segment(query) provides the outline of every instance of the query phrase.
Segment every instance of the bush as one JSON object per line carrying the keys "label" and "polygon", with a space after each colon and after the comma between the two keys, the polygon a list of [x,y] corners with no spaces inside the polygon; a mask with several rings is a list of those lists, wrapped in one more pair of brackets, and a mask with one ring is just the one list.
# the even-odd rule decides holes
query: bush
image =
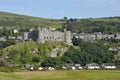
{"label": "bush", "polygon": [[0,71],[3,72],[13,72],[13,69],[9,67],[3,66],[1,68],[0,66]]}
{"label": "bush", "polygon": [[35,57],[31,60],[34,62],[40,62],[40,58],[39,57]]}

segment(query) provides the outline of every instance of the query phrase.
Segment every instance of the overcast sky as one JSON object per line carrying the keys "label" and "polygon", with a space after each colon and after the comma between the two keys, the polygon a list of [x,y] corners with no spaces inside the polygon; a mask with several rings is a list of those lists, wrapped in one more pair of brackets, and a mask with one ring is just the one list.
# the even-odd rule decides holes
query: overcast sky
{"label": "overcast sky", "polygon": [[46,18],[63,18],[65,16],[69,18],[87,18],[94,17],[92,18],[96,17],[95,18],[101,17],[120,16],[120,0],[0,0],[0,11],[10,12],[15,13],[28,15],[32,16],[36,16]]}

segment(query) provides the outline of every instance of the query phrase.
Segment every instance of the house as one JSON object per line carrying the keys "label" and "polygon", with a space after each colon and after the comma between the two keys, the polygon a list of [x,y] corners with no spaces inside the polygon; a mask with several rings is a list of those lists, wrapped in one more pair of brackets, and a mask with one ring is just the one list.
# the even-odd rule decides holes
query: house
{"label": "house", "polygon": [[100,68],[98,64],[96,63],[88,63],[90,64],[86,64],[86,68],[89,69],[99,69]]}
{"label": "house", "polygon": [[67,69],[64,65],[62,68],[62,69],[66,70]]}
{"label": "house", "polygon": [[6,41],[6,39],[2,37],[0,37],[0,41]]}
{"label": "house", "polygon": [[120,56],[120,50],[119,50],[117,55],[115,56]]}
{"label": "house", "polygon": [[107,69],[116,69],[116,67],[114,63],[103,63],[102,66],[102,68]]}
{"label": "house", "polygon": [[15,29],[13,31],[14,35],[16,33],[18,33],[18,31],[19,30]]}
{"label": "house", "polygon": [[16,39],[16,37],[12,36],[8,36],[8,39]]}
{"label": "house", "polygon": [[56,69],[53,67],[48,67],[49,72],[50,71],[54,71]]}
{"label": "house", "polygon": [[101,32],[96,32],[92,33],[96,36],[96,39],[102,39],[103,35]]}
{"label": "house", "polygon": [[81,34],[77,34],[76,37],[84,40],[84,41],[95,40],[96,38],[95,34],[89,33],[79,33]]}
{"label": "house", "polygon": [[43,67],[39,67],[38,70],[43,70]]}
{"label": "house", "polygon": [[23,40],[23,36],[21,35],[19,35],[18,37],[17,35],[17,39],[22,41]]}
{"label": "house", "polygon": [[118,49],[114,47],[113,49],[112,47],[107,50],[112,51],[117,51]]}
{"label": "house", "polygon": [[33,70],[34,70],[34,67],[32,66],[28,69]]}
{"label": "house", "polygon": [[83,69],[80,64],[75,64],[76,69]]}
{"label": "house", "polygon": [[28,69],[32,66],[29,64],[24,64],[23,67],[23,69]]}
{"label": "house", "polygon": [[73,65],[75,64],[67,63],[69,64],[65,64],[65,65],[67,68],[68,69],[76,70],[75,69],[77,68]]}
{"label": "house", "polygon": [[115,39],[120,39],[120,34],[116,33],[118,34],[115,34]]}

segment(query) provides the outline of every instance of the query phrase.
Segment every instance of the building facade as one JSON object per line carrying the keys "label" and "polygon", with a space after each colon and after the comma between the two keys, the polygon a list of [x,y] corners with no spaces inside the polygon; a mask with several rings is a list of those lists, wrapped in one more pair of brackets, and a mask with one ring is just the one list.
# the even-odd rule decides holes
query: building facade
{"label": "building facade", "polygon": [[110,39],[120,39],[120,34],[116,33],[118,34],[103,34],[100,32],[96,32],[92,33],[80,33],[74,36],[77,38],[83,39],[85,41],[89,41],[96,40],[107,39],[105,38]]}

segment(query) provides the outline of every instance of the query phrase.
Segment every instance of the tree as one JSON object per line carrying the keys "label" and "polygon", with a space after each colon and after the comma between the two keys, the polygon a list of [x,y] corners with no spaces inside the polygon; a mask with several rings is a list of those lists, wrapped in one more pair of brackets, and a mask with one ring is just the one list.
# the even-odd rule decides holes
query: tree
{"label": "tree", "polygon": [[64,62],[62,63],[73,63],[73,61],[67,56],[64,56],[60,59]]}
{"label": "tree", "polygon": [[0,48],[5,48],[11,45],[14,45],[15,43],[15,41],[13,40],[6,40],[8,41],[0,42]]}
{"label": "tree", "polygon": [[66,22],[68,19],[67,17],[63,17],[63,18]]}
{"label": "tree", "polygon": [[44,67],[60,67],[61,65],[61,59],[57,58],[47,57],[49,58],[45,59],[46,60],[42,62],[41,65]]}
{"label": "tree", "polygon": [[37,63],[40,62],[40,58],[38,57],[34,57],[33,56],[32,61]]}

